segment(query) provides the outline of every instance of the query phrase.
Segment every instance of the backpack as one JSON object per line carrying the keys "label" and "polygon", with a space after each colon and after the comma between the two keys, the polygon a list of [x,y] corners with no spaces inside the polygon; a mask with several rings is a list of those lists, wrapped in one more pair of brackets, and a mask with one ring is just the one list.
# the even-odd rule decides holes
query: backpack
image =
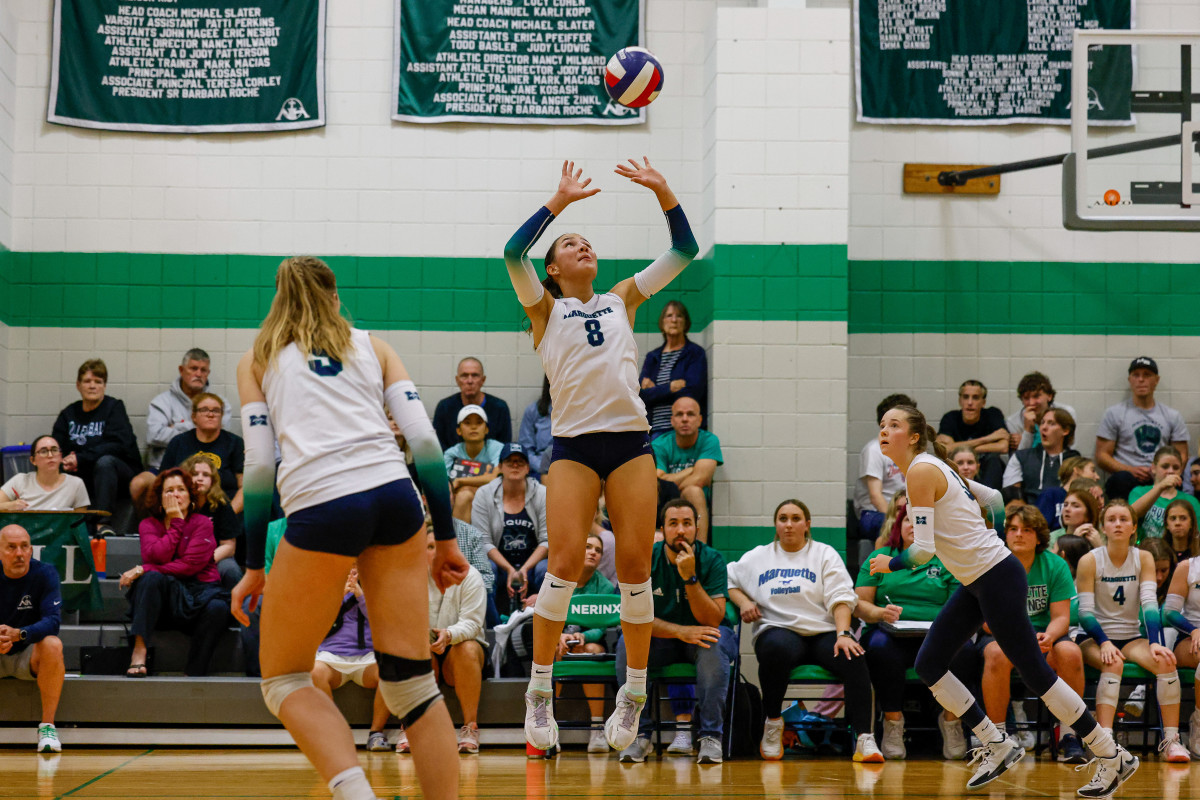
{"label": "backpack", "polygon": [[730,749],[732,757],[750,757],[758,754],[764,728],[764,716],[761,692],[758,687],[748,681],[739,673],[736,678],[733,689],[733,712],[730,718]]}

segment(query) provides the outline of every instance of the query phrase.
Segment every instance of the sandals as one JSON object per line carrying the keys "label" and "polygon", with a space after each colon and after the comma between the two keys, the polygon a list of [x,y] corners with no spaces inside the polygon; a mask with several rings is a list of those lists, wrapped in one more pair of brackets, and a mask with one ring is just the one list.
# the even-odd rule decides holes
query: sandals
{"label": "sandals", "polygon": [[128,678],[145,678],[148,674],[146,664],[142,663],[130,664],[130,666],[124,675]]}

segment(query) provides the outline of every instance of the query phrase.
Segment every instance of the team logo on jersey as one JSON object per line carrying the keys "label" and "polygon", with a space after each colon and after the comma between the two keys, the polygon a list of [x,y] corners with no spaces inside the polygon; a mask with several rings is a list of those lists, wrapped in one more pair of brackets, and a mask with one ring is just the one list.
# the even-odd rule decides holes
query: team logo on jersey
{"label": "team logo on jersey", "polygon": [[342,362],[330,357],[322,351],[315,351],[307,362],[310,370],[322,377],[334,377],[340,374],[343,370],[343,366]]}
{"label": "team logo on jersey", "polygon": [[1152,425],[1147,424],[1136,427],[1134,431],[1135,438],[1139,451],[1148,454],[1152,454],[1157,450],[1160,445],[1162,434],[1158,428]]}
{"label": "team logo on jersey", "polygon": [[17,607],[16,611],[33,611],[33,605],[31,596],[27,594],[22,597]]}
{"label": "team logo on jersey", "polygon": [[419,394],[415,391],[410,391],[406,390],[405,393],[406,399],[413,401],[419,401]]}
{"label": "team logo on jersey", "polygon": [[249,418],[249,423],[251,427],[260,426],[266,426],[268,423],[268,415],[255,415],[251,414]]}

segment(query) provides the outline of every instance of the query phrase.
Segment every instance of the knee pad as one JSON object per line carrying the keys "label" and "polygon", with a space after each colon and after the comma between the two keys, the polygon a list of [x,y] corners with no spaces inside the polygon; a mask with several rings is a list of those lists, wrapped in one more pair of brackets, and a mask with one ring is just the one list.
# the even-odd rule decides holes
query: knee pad
{"label": "knee pad", "polygon": [[638,584],[620,583],[620,619],[631,624],[645,624],[652,623],[654,619],[654,606],[651,580]]}
{"label": "knee pad", "polygon": [[974,704],[975,700],[965,685],[951,672],[947,672],[938,680],[929,686],[931,692],[942,707],[959,717],[963,716]]}
{"label": "knee pad", "polygon": [[414,723],[438,700],[442,697],[433,674],[431,662],[427,659],[407,659],[376,651],[375,655],[380,677],[379,690],[389,710],[400,719],[405,728]]}
{"label": "knee pad", "polygon": [[1107,705],[1115,708],[1118,704],[1120,689],[1120,676],[1110,673],[1102,673],[1098,680],[1096,695],[1096,705]]}
{"label": "knee pad", "polygon": [[314,687],[310,672],[297,672],[265,678],[261,681],[261,689],[267,709],[278,718],[282,703],[292,692]]}
{"label": "knee pad", "polygon": [[1177,670],[1170,673],[1157,675],[1156,688],[1158,700],[1160,705],[1173,705],[1181,703],[1181,686]]}
{"label": "knee pad", "polygon": [[565,622],[569,610],[571,595],[576,587],[576,583],[558,578],[547,572],[543,580],[535,607],[535,614],[554,622]]}
{"label": "knee pad", "polygon": [[1068,725],[1073,725],[1086,711],[1086,705],[1081,697],[1060,678],[1041,697],[1050,712],[1059,720]]}

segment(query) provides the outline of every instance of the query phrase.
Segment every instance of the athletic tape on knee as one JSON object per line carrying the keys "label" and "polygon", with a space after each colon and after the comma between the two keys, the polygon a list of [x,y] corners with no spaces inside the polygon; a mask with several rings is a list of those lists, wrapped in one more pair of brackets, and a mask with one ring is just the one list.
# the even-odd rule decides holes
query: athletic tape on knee
{"label": "athletic tape on knee", "polygon": [[1060,677],[1041,697],[1049,711],[1063,724],[1072,725],[1086,712],[1086,705],[1082,698],[1064,681]]}
{"label": "athletic tape on knee", "polygon": [[1163,706],[1179,704],[1181,701],[1181,685],[1177,670],[1167,674],[1161,674],[1157,676],[1156,687],[1159,704]]}
{"label": "athletic tape on knee", "polygon": [[936,682],[929,687],[932,694],[943,708],[955,715],[961,717],[974,705],[974,698],[964,684],[952,672],[948,672]]}
{"label": "athletic tape on knee", "polygon": [[547,572],[543,580],[535,607],[535,614],[553,622],[565,622],[569,611],[571,595],[576,587],[576,583],[559,578]]}
{"label": "athletic tape on knee", "polygon": [[310,672],[297,672],[262,679],[260,686],[267,708],[274,716],[278,717],[282,703],[289,695],[296,691],[314,686]]}
{"label": "athletic tape on knee", "polygon": [[620,619],[631,624],[643,624],[652,623],[654,619],[654,606],[651,580],[639,584],[632,584],[620,583],[621,600],[620,605]]}
{"label": "athletic tape on knee", "polygon": [[1120,676],[1110,673],[1101,673],[1098,681],[1096,693],[1096,702],[1097,706],[1102,705],[1110,706],[1115,708],[1118,704],[1120,691]]}

